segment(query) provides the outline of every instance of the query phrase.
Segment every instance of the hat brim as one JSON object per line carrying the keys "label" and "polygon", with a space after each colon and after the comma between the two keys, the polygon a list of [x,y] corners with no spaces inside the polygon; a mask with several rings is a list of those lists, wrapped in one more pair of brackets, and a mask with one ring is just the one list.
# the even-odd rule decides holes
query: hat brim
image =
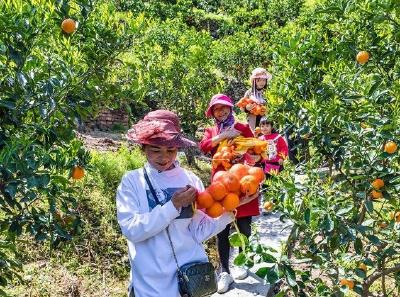
{"label": "hat brim", "polygon": [[130,134],[127,134],[126,137],[129,141],[137,144],[146,145],[165,146],[169,147],[173,147],[184,148],[197,146],[196,142],[192,141],[187,138],[180,135],[178,135],[172,139],[156,138],[151,138],[144,140],[139,140]]}
{"label": "hat brim", "polygon": [[225,100],[221,99],[218,99],[214,101],[212,105],[209,106],[206,112],[206,116],[210,118],[211,117],[213,117],[212,110],[213,106],[216,106],[214,105],[219,104],[230,107],[233,107],[233,103],[231,103]]}
{"label": "hat brim", "polygon": [[251,78],[253,79],[260,78],[267,79],[265,80],[270,81],[272,79],[272,75],[268,73],[269,74],[256,75],[253,77]]}

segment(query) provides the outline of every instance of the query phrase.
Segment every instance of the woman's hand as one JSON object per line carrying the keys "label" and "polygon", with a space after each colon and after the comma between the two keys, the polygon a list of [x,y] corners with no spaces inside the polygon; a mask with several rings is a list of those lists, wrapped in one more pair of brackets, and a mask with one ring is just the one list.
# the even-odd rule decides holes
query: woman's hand
{"label": "woman's hand", "polygon": [[232,127],[229,128],[216,136],[212,138],[212,142],[213,146],[215,146],[221,142],[226,139],[231,139],[236,137],[240,135],[241,133],[241,132]]}
{"label": "woman's hand", "polygon": [[259,197],[260,195],[259,188],[258,188],[256,193],[255,193],[252,195],[247,195],[247,194],[243,197],[245,198],[240,199],[240,203],[239,206],[246,204]]}
{"label": "woman's hand", "polygon": [[171,199],[172,203],[178,211],[181,207],[186,207],[192,204],[195,200],[197,196],[197,189],[189,185],[188,185],[183,189],[179,190],[174,193]]}
{"label": "woman's hand", "polygon": [[247,104],[245,108],[246,108],[247,111],[251,111],[256,105],[256,103],[251,103]]}
{"label": "woman's hand", "polygon": [[240,135],[242,133],[234,128],[235,127],[231,127],[229,128],[220,134],[223,139],[231,139],[236,137]]}

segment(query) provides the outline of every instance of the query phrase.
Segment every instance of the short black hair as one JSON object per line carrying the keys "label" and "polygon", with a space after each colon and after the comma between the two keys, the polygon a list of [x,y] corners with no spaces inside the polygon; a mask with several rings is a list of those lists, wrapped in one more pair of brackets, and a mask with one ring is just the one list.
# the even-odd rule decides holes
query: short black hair
{"label": "short black hair", "polygon": [[272,120],[267,118],[268,117],[262,117],[260,120],[259,125],[263,125],[270,124],[273,128],[273,122]]}

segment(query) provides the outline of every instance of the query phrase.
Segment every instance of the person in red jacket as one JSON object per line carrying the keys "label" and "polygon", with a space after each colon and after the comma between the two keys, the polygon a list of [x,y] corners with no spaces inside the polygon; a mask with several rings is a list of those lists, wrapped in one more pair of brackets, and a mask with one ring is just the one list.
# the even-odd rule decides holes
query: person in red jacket
{"label": "person in red jacket", "polygon": [[[215,127],[206,128],[202,139],[199,145],[203,153],[210,153],[212,157],[217,151],[219,143],[226,139],[231,139],[241,135],[245,137],[254,137],[253,133],[248,124],[236,122],[233,113],[233,103],[231,98],[223,94],[217,94],[212,97],[205,116],[214,118],[215,122]],[[233,281],[229,267],[229,256],[230,252],[229,235],[231,225],[228,225],[225,229],[217,235],[217,242],[218,252],[221,264],[221,272],[219,276],[218,287],[218,292],[222,293],[226,292]],[[236,216],[237,220],[237,224],[240,232],[249,238],[251,231],[252,216],[259,215],[259,191],[255,195],[243,198],[249,202],[238,207]],[[236,279],[242,279],[246,278],[248,273],[247,269],[241,268],[237,268],[235,276]],[[212,170],[211,180],[216,172],[224,170],[221,164],[220,166]]]}
{"label": "person in red jacket", "polygon": [[288,155],[288,146],[285,139],[278,133],[277,133],[273,127],[273,122],[265,117],[260,118],[260,128],[262,135],[258,139],[264,140],[268,142],[268,155],[267,159],[262,161],[263,165],[264,171],[268,176],[272,171],[278,172],[282,170],[283,166],[284,159],[286,159]]}

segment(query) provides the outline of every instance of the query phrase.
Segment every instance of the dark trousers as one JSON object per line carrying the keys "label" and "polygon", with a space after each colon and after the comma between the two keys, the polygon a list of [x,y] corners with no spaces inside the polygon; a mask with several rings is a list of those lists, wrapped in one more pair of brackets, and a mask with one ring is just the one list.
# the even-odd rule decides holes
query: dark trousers
{"label": "dark trousers", "polygon": [[[222,272],[230,273],[229,264],[230,245],[229,241],[229,237],[231,225],[229,223],[226,228],[217,235],[217,244],[218,252],[221,264]],[[237,223],[239,231],[247,237],[251,236],[251,229],[252,215],[247,217],[237,218]],[[239,253],[243,249],[239,248]]]}

